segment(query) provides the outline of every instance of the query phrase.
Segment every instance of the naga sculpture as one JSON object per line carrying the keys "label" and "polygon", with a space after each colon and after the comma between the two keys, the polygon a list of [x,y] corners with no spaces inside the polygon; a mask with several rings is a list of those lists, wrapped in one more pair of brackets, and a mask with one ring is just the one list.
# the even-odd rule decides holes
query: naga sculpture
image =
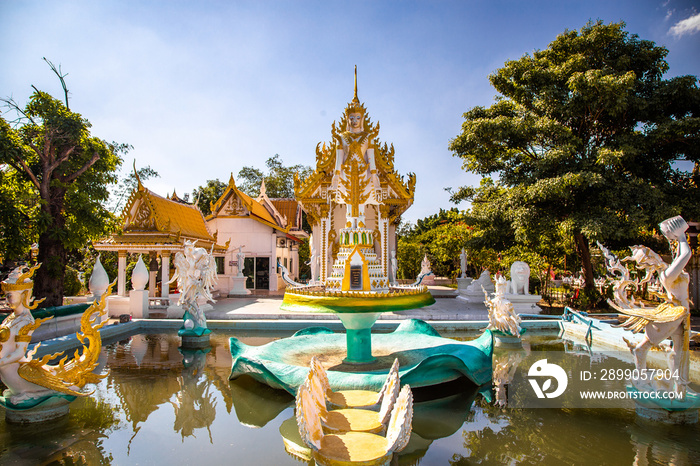
{"label": "naga sculpture", "polygon": [[72,360],[65,356],[55,365],[48,364],[62,353],[49,354],[37,360],[33,357],[40,345],[27,352],[33,333],[44,322],[52,318],[34,319],[31,312],[42,300],[34,301],[32,276],[41,264],[31,268],[23,267],[16,268],[1,285],[9,306],[13,311],[0,325],[0,379],[8,387],[0,398],[0,404],[7,409],[6,415],[8,419],[20,422],[30,422],[58,417],[68,412],[67,405],[77,397],[90,395],[81,389],[88,383],[96,383],[106,376],[93,373],[98,364],[98,359],[101,349],[101,338],[99,330],[104,324],[101,317],[106,314],[106,297],[110,292],[113,285],[83,313],[81,320],[81,330],[77,335],[82,347],[76,351]]}

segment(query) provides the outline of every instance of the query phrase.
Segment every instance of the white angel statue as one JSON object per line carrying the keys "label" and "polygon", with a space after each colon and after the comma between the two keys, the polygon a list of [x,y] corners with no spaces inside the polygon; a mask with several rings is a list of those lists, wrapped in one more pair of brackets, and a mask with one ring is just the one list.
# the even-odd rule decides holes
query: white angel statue
{"label": "white angel statue", "polygon": [[178,303],[185,311],[184,318],[184,328],[179,332],[182,336],[183,331],[188,333],[192,332],[198,335],[202,335],[210,332],[207,328],[206,318],[198,303],[200,295],[204,300],[214,302],[211,292],[217,281],[216,263],[212,254],[203,248],[195,247],[195,243],[187,240],[184,245],[184,254],[180,251],[174,256],[175,273],[171,281],[177,280],[178,288],[181,294]]}

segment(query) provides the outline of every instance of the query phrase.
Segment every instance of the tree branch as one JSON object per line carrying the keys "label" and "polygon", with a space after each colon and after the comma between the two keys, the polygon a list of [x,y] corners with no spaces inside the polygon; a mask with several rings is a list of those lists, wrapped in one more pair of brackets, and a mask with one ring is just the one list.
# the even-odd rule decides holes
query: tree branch
{"label": "tree branch", "polygon": [[[19,165],[22,169],[22,171],[26,172],[32,182],[36,187],[38,189],[42,188],[41,187],[39,181],[31,170],[21,158],[17,157],[15,159],[19,164]],[[13,166],[16,170],[18,167],[13,165]]]}
{"label": "tree branch", "polygon": [[76,146],[72,146],[67,150],[64,153],[60,158],[56,160],[51,164],[49,165],[48,169],[51,171],[55,170],[58,166],[66,160],[67,160],[70,155],[74,150]]}
{"label": "tree branch", "polygon": [[100,159],[100,154],[96,151],[91,159],[82,167],[80,169],[69,176],[63,177],[62,180],[63,182],[70,183],[72,182],[90,168],[96,161]]}
{"label": "tree branch", "polygon": [[56,74],[60,81],[64,91],[65,98],[65,102],[67,110],[70,110],[69,105],[69,101],[68,96],[69,92],[66,85],[64,78],[68,74],[62,75],[60,71],[60,64],[57,70],[56,66],[53,63],[44,57],[42,58],[50,67],[55,74]]}

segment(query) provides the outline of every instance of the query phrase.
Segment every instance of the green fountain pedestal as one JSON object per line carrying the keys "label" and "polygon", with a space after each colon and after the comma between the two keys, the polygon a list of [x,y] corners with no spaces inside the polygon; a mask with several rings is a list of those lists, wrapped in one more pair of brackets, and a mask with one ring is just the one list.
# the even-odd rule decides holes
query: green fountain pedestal
{"label": "green fountain pedestal", "polygon": [[371,329],[378,317],[379,313],[370,312],[368,313],[337,313],[346,330],[347,355],[343,362],[349,364],[353,364],[357,365],[374,363],[376,359],[372,356],[371,335]]}

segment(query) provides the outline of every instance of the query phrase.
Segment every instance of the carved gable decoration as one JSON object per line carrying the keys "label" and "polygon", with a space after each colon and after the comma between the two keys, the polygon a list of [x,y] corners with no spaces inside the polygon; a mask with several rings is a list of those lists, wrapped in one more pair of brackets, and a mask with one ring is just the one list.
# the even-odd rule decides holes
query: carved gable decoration
{"label": "carved gable decoration", "polygon": [[249,216],[250,214],[249,210],[245,207],[241,200],[238,196],[232,195],[226,202],[220,211],[222,213],[225,215],[242,216]]}
{"label": "carved gable decoration", "polygon": [[155,214],[154,213],[146,198],[140,193],[138,193],[133,200],[125,218],[124,225],[124,229],[128,231],[158,231]]}

